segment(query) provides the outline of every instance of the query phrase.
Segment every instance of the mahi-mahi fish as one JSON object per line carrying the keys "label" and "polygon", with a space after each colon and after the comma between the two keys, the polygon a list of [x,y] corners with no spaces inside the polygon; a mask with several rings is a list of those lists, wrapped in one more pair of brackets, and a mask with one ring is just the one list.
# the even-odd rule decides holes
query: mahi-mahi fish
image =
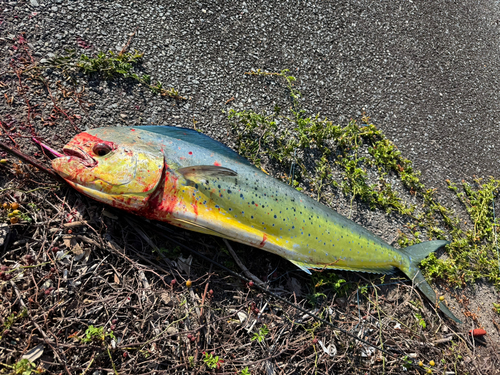
{"label": "mahi-mahi fish", "polygon": [[52,161],[53,168],[76,190],[99,201],[149,219],[164,221],[175,226],[236,241],[280,255],[307,273],[312,269],[330,269],[377,273],[392,273],[396,268],[404,272],[433,304],[437,305],[452,320],[460,322],[444,304],[436,299],[436,294],[421,274],[418,265],[427,255],[445,245],[447,241],[430,241],[397,250],[361,226],[285,184],[267,175],[228,147],[194,130],[165,126],[139,126],[135,127],[110,127],[93,129],[76,135],[63,149],[63,154]]}

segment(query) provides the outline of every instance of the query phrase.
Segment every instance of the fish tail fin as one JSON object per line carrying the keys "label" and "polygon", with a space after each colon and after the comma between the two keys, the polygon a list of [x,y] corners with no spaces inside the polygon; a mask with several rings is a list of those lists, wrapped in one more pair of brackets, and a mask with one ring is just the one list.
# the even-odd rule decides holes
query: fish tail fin
{"label": "fish tail fin", "polygon": [[[409,264],[407,269],[402,269],[410,279],[414,280],[414,283],[423,294],[434,304],[438,303],[435,292],[427,282],[419,269],[419,263],[431,253],[442,247],[449,243],[448,241],[438,240],[434,241],[428,241],[399,250],[409,258]],[[457,319],[444,303],[439,302],[438,305],[441,311],[452,320],[458,323],[462,323],[458,318]]]}

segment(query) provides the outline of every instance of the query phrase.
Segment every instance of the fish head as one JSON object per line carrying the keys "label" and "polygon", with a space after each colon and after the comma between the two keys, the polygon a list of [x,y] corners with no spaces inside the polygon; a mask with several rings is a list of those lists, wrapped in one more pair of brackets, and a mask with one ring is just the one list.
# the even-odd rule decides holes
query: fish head
{"label": "fish head", "polygon": [[52,161],[52,166],[56,172],[78,191],[97,200],[122,209],[134,211],[144,207],[159,184],[162,176],[164,165],[164,157],[159,147],[142,141],[139,135],[127,128],[99,128],[80,133],[71,140],[63,149],[63,155]]}

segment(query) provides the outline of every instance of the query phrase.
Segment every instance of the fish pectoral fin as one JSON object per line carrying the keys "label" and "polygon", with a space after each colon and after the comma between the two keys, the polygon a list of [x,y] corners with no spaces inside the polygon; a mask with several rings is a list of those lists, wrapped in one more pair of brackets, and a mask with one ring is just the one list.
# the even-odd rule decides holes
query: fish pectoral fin
{"label": "fish pectoral fin", "polygon": [[184,167],[177,170],[177,172],[181,173],[187,181],[199,182],[200,180],[205,179],[211,177],[219,177],[236,176],[239,174],[231,169],[219,166],[207,165],[198,165],[194,166]]}
{"label": "fish pectoral fin", "polygon": [[290,260],[291,264],[292,263],[300,269],[310,275],[311,275],[311,273],[309,269],[307,267],[305,263],[303,263],[296,261]]}

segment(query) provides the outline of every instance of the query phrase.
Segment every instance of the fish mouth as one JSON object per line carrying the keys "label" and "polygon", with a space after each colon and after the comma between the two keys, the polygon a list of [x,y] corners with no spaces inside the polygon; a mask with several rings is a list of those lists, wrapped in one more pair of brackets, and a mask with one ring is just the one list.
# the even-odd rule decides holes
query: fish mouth
{"label": "fish mouth", "polygon": [[70,158],[70,160],[74,160],[89,168],[95,166],[99,163],[84,151],[78,147],[72,146],[65,146],[62,151],[64,155]]}

